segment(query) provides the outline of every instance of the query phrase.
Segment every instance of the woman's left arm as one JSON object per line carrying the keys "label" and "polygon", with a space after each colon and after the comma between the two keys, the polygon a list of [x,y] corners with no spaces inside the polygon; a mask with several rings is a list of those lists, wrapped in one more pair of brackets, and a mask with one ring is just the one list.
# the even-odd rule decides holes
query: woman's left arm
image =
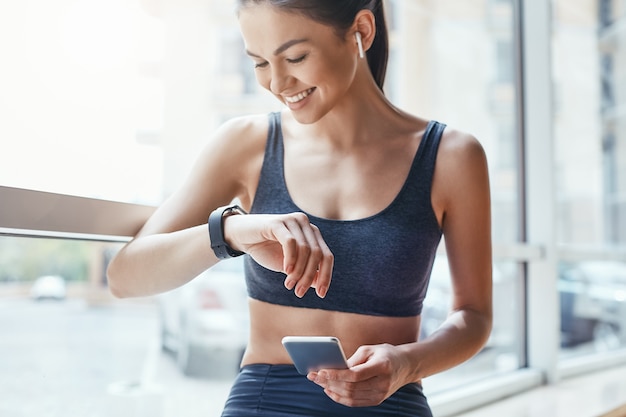
{"label": "woman's left arm", "polygon": [[367,406],[379,404],[402,386],[453,367],[467,360],[480,351],[488,339],[492,325],[492,260],[490,198],[488,168],[484,150],[477,140],[469,135],[453,131],[446,131],[440,145],[433,183],[433,207],[441,222],[452,281],[452,301],[451,312],[445,321],[433,334],[421,341],[398,346],[385,345],[363,346],[348,360],[350,369],[341,371],[327,370],[310,374],[309,378],[325,388],[326,393],[334,400],[349,406]]}
{"label": "woman's left arm", "polygon": [[440,215],[451,278],[452,298],[451,311],[446,321],[430,336],[418,344],[400,347],[412,365],[411,378],[417,380],[442,371],[465,361],[477,353],[487,341],[492,328],[492,261],[490,188],[486,156],[480,143],[470,135],[452,131],[442,137],[433,184],[433,203],[436,212]]}

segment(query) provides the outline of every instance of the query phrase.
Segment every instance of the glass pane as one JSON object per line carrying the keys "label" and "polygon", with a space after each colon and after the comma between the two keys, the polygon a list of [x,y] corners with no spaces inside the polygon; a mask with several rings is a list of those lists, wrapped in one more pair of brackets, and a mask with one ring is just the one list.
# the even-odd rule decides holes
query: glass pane
{"label": "glass pane", "polygon": [[209,275],[199,277],[193,284],[160,296],[120,300],[112,297],[105,284],[104,266],[120,245],[75,241],[0,237],[0,330],[3,336],[0,340],[0,389],[3,393],[1,407],[2,415],[29,416],[60,415],[69,417],[150,416],[193,417],[219,416],[233,378],[237,371],[247,330],[246,321],[246,298],[241,262],[224,262]]}
{"label": "glass pane", "polygon": [[163,24],[140,8],[138,1],[106,0],[63,0],[52,2],[30,0],[0,3],[0,48],[3,52],[3,64],[0,68],[0,112],[3,116],[0,125],[0,151],[4,157],[0,168],[0,184],[10,186],[109,199],[148,203],[160,201],[162,177],[162,152],[154,143],[162,127],[163,83],[154,75],[163,52]]}
{"label": "glass pane", "polygon": [[561,307],[561,333],[562,357],[564,358],[608,351],[626,347],[626,263],[599,261],[585,261],[576,263],[561,263],[559,269],[559,288]]}
{"label": "glass pane", "polygon": [[[626,48],[622,42],[626,20],[626,5],[623,1],[609,0],[554,0],[553,60],[556,110],[554,119],[557,180],[557,230],[559,242],[575,247],[602,247],[623,245],[626,237],[624,201],[626,187],[623,155],[626,142],[626,118],[623,110],[626,105]],[[572,263],[562,262],[560,266],[559,285],[561,303],[562,357],[568,357],[624,347],[623,324],[626,319],[626,310],[623,306],[626,277],[624,264],[594,261],[581,258],[580,262]]]}
{"label": "glass pane", "polygon": [[584,245],[623,244],[625,234],[624,223],[624,173],[623,148],[626,141],[626,119],[622,110],[626,104],[626,48],[622,42],[618,42],[626,17],[624,2],[612,0],[556,0],[554,11],[553,61],[556,111],[554,119],[558,201],[558,239],[563,243]]}

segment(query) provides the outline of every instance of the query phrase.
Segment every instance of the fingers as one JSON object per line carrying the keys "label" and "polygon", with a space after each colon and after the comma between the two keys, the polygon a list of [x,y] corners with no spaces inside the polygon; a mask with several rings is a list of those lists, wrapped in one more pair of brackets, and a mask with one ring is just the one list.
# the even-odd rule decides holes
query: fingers
{"label": "fingers", "polygon": [[324,241],[320,231],[315,225],[311,225],[316,240],[321,243],[320,247],[322,259],[317,265],[317,272],[315,277],[314,284],[317,293],[320,298],[324,298],[327,293],[330,284],[334,262],[334,256]]}
{"label": "fingers", "polygon": [[377,345],[361,346],[348,360],[349,369],[344,370],[326,369],[309,373],[307,378],[323,388],[327,396],[337,402],[351,407],[360,406],[371,406],[380,404],[401,386],[405,385],[407,380],[398,374],[398,361],[394,366],[393,355],[394,348],[390,345]]}
{"label": "fingers", "polygon": [[367,378],[361,373],[353,370],[339,371],[324,370],[317,373],[310,373],[307,378],[324,388],[324,393],[336,402],[352,407],[371,406],[378,405],[388,397],[389,393],[388,389],[389,385],[384,376],[376,376]]}
{"label": "fingers", "polygon": [[334,259],[318,228],[310,223],[308,217],[302,213],[294,213],[282,217],[282,221],[277,225],[274,234],[281,244],[283,251],[284,261],[283,269],[287,275],[284,286],[290,290],[294,289],[295,296],[303,297],[310,287],[315,287],[318,295],[323,298],[326,294],[330,283]]}

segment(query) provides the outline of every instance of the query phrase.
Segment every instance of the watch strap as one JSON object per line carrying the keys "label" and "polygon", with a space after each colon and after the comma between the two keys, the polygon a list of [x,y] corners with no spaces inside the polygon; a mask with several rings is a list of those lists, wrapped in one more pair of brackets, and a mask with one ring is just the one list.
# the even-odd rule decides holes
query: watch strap
{"label": "watch strap", "polygon": [[226,259],[243,255],[244,252],[235,250],[228,245],[225,240],[223,230],[223,221],[225,217],[231,214],[247,214],[242,208],[237,205],[229,205],[227,206],[219,207],[210,214],[208,221],[209,236],[211,242],[211,246],[218,259]]}

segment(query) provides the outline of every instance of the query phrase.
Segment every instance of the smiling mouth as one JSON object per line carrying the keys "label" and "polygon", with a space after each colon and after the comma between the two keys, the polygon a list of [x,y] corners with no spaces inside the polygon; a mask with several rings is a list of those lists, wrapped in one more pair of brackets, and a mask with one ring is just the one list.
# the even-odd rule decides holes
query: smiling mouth
{"label": "smiling mouth", "polygon": [[301,101],[312,93],[315,89],[316,88],[311,88],[298,94],[294,96],[289,97],[285,96],[284,99],[289,103],[296,103]]}

